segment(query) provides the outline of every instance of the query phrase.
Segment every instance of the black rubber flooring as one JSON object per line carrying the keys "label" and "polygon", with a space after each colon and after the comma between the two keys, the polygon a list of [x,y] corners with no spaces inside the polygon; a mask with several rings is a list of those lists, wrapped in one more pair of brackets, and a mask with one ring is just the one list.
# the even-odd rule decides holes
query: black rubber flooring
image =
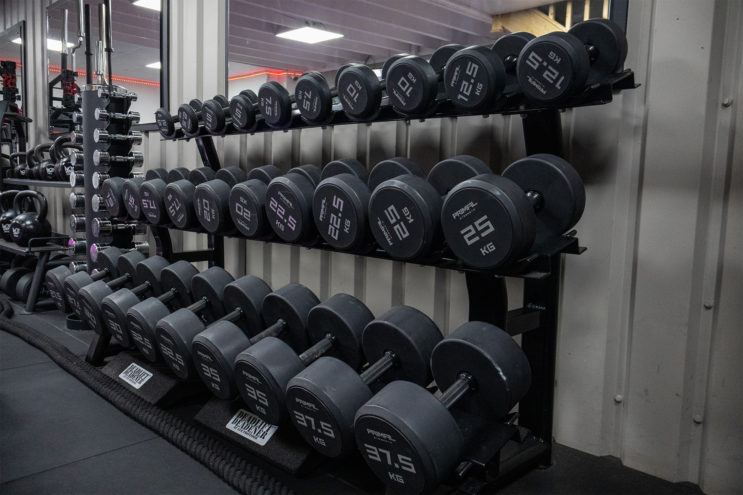
{"label": "black rubber flooring", "polygon": [[[0,330],[0,494],[210,494],[237,493],[200,464],[150,431],[129,418],[57,366],[45,354],[13,336]],[[695,485],[670,483],[623,466],[616,458],[592,456],[557,444],[554,453],[554,465],[548,469],[533,471],[500,491],[504,494],[701,494]],[[85,355],[90,337],[89,332],[62,331],[62,314],[51,312],[40,315],[17,316],[46,334],[52,336],[77,354]],[[317,493],[340,493],[346,491],[336,480],[314,479],[290,483],[298,492]]]}

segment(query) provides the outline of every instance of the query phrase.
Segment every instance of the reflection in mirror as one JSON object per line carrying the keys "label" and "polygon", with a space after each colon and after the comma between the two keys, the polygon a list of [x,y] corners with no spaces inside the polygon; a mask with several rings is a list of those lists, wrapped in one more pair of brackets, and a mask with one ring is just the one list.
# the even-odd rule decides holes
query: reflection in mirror
{"label": "reflection in mirror", "polygon": [[[160,20],[161,0],[113,0],[111,4],[113,51],[111,64],[113,84],[137,93],[138,99],[131,105],[131,111],[140,113],[143,122],[152,121],[155,111],[160,105],[161,60],[160,55]],[[86,81],[84,45],[66,57],[63,40],[67,31],[67,51],[71,52],[76,48],[79,21],[78,0],[60,0],[47,7],[47,45],[49,92],[50,135],[71,130],[74,125],[71,121],[72,113],[77,110],[73,96]],[[91,5],[90,21],[91,29],[91,49],[95,50],[96,42],[99,38],[99,6],[103,4],[103,0],[89,0],[85,2]],[[92,72],[96,74],[96,61],[103,57],[93,56]],[[65,31],[65,17],[68,21]]]}
{"label": "reflection in mirror", "polygon": [[[334,0],[280,0],[269,2],[254,0],[229,0],[228,56],[228,97],[247,89],[257,92],[260,85],[270,80],[282,83],[293,95],[296,78],[308,70],[320,71],[332,88],[335,74],[339,67],[348,63],[362,63],[375,70],[378,78],[385,61],[396,54],[405,53],[427,57],[444,44],[489,45],[508,32],[525,31],[538,35],[557,30],[566,31],[571,24],[587,18],[609,16],[609,0],[579,0],[556,3],[542,0],[384,0],[349,0],[342,2]],[[621,4],[626,6],[626,0],[615,0],[610,4]]]}
{"label": "reflection in mirror", "polygon": [[0,82],[2,89],[0,96],[0,112],[3,125],[0,131],[0,143],[9,147],[11,153],[24,150],[27,127],[23,117],[29,112],[25,103],[26,91],[24,72],[24,64],[25,22],[20,22],[0,34]]}

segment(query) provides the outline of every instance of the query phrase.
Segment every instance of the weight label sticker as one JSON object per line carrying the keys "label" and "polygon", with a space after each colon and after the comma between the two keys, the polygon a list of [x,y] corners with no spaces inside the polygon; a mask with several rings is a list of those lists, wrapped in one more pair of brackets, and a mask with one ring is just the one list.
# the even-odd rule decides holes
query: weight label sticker
{"label": "weight label sticker", "polygon": [[257,416],[243,409],[239,409],[226,425],[227,429],[234,432],[247,439],[263,447],[274,434],[277,429],[277,425],[272,425],[264,421]]}
{"label": "weight label sticker", "polygon": [[131,363],[118,377],[136,389],[140,389],[153,375],[152,373],[145,369],[134,363]]}

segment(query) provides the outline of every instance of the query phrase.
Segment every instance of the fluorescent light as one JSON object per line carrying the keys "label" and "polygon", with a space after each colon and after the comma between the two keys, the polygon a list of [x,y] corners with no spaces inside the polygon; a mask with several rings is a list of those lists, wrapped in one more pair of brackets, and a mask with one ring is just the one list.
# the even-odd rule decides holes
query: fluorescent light
{"label": "fluorescent light", "polygon": [[[61,40],[59,40],[48,38],[47,41],[47,49],[52,51],[61,52],[62,50],[62,44]],[[67,42],[67,47],[73,47],[76,45],[73,43]]]}
{"label": "fluorescent light", "polygon": [[137,0],[133,2],[133,5],[153,10],[157,11],[161,11],[161,0]]}
{"label": "fluorescent light", "polygon": [[339,38],[343,37],[343,34],[335,33],[326,30],[306,26],[301,28],[296,29],[279,33],[275,36],[282,38],[301,42],[311,44]]}
{"label": "fluorescent light", "polygon": [[19,37],[18,37],[14,39],[13,38],[12,43],[13,43],[21,45],[22,43],[22,39]]}
{"label": "fluorescent light", "polygon": [[161,69],[161,63],[162,62],[158,61],[146,65],[146,68],[157,69],[157,70]]}

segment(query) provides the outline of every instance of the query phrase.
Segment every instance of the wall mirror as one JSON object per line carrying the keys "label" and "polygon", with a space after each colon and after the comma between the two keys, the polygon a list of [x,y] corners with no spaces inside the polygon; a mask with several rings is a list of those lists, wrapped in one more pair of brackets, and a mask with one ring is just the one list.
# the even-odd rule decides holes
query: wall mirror
{"label": "wall mirror", "polygon": [[[166,62],[161,59],[161,17],[162,3],[169,0],[113,0],[111,9],[113,49],[111,65],[113,84],[123,87],[138,94],[138,99],[132,104],[131,111],[140,112],[141,123],[154,122],[154,112],[161,104],[162,67]],[[81,17],[79,13],[79,0],[59,0],[47,7],[47,35],[49,132],[51,138],[55,134],[72,130],[72,113],[78,109],[72,96],[86,83],[85,50],[84,42],[79,46],[78,34]],[[99,35],[99,8],[103,0],[89,0],[84,3],[90,4],[91,46],[94,51]],[[95,55],[91,70],[95,72]],[[93,80],[97,81],[94,73]]]}
{"label": "wall mirror", "polygon": [[507,32],[528,31],[538,35],[557,30],[567,30],[571,24],[587,18],[610,17],[624,28],[626,17],[626,0],[578,0],[553,3],[537,0],[351,0],[343,2],[332,0],[278,0],[267,2],[256,0],[229,0],[228,16],[227,63],[228,98],[246,89],[256,91],[267,80],[276,80],[293,92],[293,84],[297,77],[308,70],[320,71],[331,83],[339,66],[351,62],[362,63],[380,71],[385,61],[394,54],[405,53],[429,56],[438,46],[453,43],[465,45],[490,44]]}
{"label": "wall mirror", "polygon": [[27,91],[25,73],[26,64],[25,55],[25,22],[21,21],[0,34],[0,84],[2,92],[0,94],[0,112],[3,125],[0,131],[0,142],[3,146],[3,154],[8,151],[13,152],[25,149],[25,137],[27,133],[27,125],[23,118],[28,112],[26,101]]}

